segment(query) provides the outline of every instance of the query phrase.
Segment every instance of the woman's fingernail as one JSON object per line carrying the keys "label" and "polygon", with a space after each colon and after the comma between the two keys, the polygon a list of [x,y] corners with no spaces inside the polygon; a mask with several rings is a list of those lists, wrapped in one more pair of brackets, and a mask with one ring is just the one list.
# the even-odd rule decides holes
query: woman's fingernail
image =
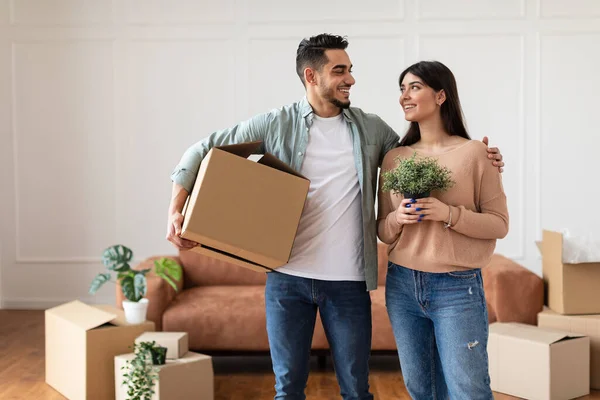
{"label": "woman's fingernail", "polygon": [[423,218],[424,216],[424,214],[421,214],[419,219]]}
{"label": "woman's fingernail", "polygon": [[412,206],[410,204],[406,204],[406,208],[410,208]]}
{"label": "woman's fingernail", "polygon": [[416,203],[417,201],[415,199],[411,199],[411,203]]}
{"label": "woman's fingernail", "polygon": [[416,210],[417,211],[421,211],[421,208],[417,207]]}

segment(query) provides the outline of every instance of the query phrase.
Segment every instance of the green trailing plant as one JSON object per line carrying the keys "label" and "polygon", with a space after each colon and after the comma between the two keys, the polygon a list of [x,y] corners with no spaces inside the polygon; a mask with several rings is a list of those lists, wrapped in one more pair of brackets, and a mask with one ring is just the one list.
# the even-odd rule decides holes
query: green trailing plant
{"label": "green trailing plant", "polygon": [[436,159],[429,157],[418,157],[416,152],[409,158],[403,159],[399,157],[395,159],[398,163],[397,167],[391,170],[384,172],[382,176],[383,181],[382,190],[386,192],[391,192],[395,194],[401,194],[406,198],[411,198],[428,197],[434,190],[441,191],[445,191],[452,187],[455,183],[451,177],[451,171],[446,167],[439,165]]}
{"label": "green trailing plant", "polygon": [[[128,301],[137,302],[143,298],[146,294],[147,286],[146,275],[153,269],[135,270],[131,268],[130,263],[133,257],[132,250],[122,245],[114,245],[104,250],[102,257],[102,264],[107,267],[108,272],[98,274],[91,283],[89,290],[89,294],[94,294],[107,282],[113,282],[111,273],[116,273],[116,280],[120,283],[123,294]],[[182,270],[180,265],[172,259],[166,258],[161,258],[154,261],[154,273],[158,276],[163,279],[177,291],[178,289],[175,281],[180,281],[182,274]]]}
{"label": "green trailing plant", "polygon": [[125,365],[120,368],[124,371],[122,384],[127,387],[127,400],[150,400],[154,392],[155,383],[158,378],[158,369],[156,365],[165,365],[167,348],[157,345],[155,341],[150,342],[140,342],[134,344],[134,358],[126,361]]}

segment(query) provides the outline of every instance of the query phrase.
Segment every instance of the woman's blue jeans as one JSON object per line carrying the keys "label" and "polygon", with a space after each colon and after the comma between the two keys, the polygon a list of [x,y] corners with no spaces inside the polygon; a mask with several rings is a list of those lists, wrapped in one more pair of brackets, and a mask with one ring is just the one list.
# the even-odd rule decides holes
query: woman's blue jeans
{"label": "woman's blue jeans", "polygon": [[398,350],[403,378],[410,396],[415,400],[444,399],[493,400],[488,369],[487,343],[488,339],[488,316],[481,271],[476,269],[447,273],[428,273],[409,269],[389,262],[386,282],[386,303]]}

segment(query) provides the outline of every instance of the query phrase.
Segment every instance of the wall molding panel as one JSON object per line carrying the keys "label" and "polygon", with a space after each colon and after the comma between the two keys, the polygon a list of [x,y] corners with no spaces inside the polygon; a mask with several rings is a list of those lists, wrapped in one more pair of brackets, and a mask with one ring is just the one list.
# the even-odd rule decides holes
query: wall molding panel
{"label": "wall molding panel", "polygon": [[399,106],[398,74],[407,66],[421,59],[438,59],[455,73],[468,128],[474,140],[489,136],[491,146],[500,146],[506,165],[502,180],[508,197],[511,220],[510,235],[498,242],[497,251],[541,275],[541,258],[534,242],[542,238],[542,229],[567,231],[576,235],[600,234],[600,215],[577,211],[595,209],[595,195],[586,175],[598,144],[595,95],[600,89],[600,78],[593,68],[600,63],[600,2],[593,0],[508,0],[501,2],[475,2],[471,0],[376,0],[369,2],[324,3],[312,0],[285,8],[275,0],[203,2],[188,0],[53,0],[0,0],[0,187],[9,189],[0,191],[0,308],[45,308],[74,299],[101,303],[114,302],[114,288],[105,288],[93,298],[87,292],[91,279],[103,269],[100,258],[104,248],[119,243],[132,248],[137,263],[149,256],[175,254],[175,249],[165,240],[167,211],[171,187],[169,176],[186,147],[215,131],[300,98],[305,92],[294,70],[297,45],[302,38],[325,31],[348,36],[356,83],[352,93],[352,104],[379,115],[402,136],[407,126]]}

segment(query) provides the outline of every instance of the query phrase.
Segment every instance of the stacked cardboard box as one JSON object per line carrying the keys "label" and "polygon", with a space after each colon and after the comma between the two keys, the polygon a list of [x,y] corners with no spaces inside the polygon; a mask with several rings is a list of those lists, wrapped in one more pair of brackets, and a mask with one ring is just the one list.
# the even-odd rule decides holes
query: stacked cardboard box
{"label": "stacked cardboard box", "polygon": [[543,277],[546,291],[546,307],[538,315],[538,325],[525,328],[514,325],[491,324],[489,346],[490,372],[493,390],[526,398],[555,399],[568,399],[589,394],[590,389],[600,389],[600,262],[567,263],[564,256],[564,238],[561,233],[543,230],[543,241],[537,243],[542,256]]}
{"label": "stacked cardboard box", "polygon": [[154,322],[149,322],[133,325],[126,322],[123,311],[112,306],[104,305],[92,306],[76,300],[45,311],[45,382],[69,399],[112,399],[114,395],[114,356],[127,352],[133,345],[135,338],[144,332],[155,331]]}
{"label": "stacked cardboard box", "polygon": [[589,336],[591,357],[590,372],[591,389],[600,389],[600,262],[567,263],[563,262],[564,238],[560,232],[544,231],[542,243],[538,243],[542,256],[543,276],[546,286],[547,297],[545,309],[538,316],[538,327],[553,328]]}
{"label": "stacked cardboard box", "polygon": [[561,233],[544,230],[542,242],[537,244],[542,254],[543,277],[546,287],[546,305],[554,312],[565,315],[600,314],[600,296],[598,292],[600,285],[600,262],[571,264],[563,262],[563,243],[564,239]]}
{"label": "stacked cardboard box", "polygon": [[[214,374],[212,364],[212,357],[189,351],[188,344],[188,334],[184,332],[146,332],[135,339],[135,343],[146,342],[156,342],[156,344],[167,348],[167,359],[164,365],[155,365],[158,377],[154,385],[154,394],[151,400],[185,399],[214,400]],[[115,356],[114,361],[115,400],[127,400],[127,386],[123,384],[123,376],[127,362],[134,358],[134,352]]]}
{"label": "stacked cardboard box", "polygon": [[589,340],[588,336],[517,323],[495,323],[490,326],[488,346],[489,368],[492,390],[527,399],[567,400],[589,394]]}
{"label": "stacked cardboard box", "polygon": [[590,387],[593,389],[600,389],[600,315],[596,314],[588,315],[562,315],[553,311],[546,307],[542,312],[538,314],[538,326],[546,328],[552,328],[579,334],[587,335],[590,340]]}

